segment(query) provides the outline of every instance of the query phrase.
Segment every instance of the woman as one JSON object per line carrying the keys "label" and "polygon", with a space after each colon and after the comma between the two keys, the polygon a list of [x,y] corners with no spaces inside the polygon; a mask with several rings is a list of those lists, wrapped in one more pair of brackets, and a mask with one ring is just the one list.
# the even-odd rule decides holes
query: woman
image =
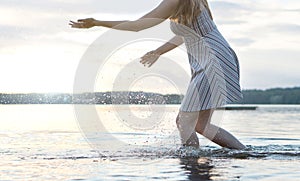
{"label": "woman", "polygon": [[156,8],[139,19],[134,21],[102,21],[91,18],[78,20],[77,22],[70,21],[70,25],[74,28],[90,28],[96,26],[101,26],[120,30],[131,31],[140,31],[159,24],[167,19],[171,19],[171,29],[176,35],[171,40],[155,50],[149,52],[142,57],[140,62],[146,66],[152,66],[158,59],[163,54],[171,50],[184,43],[187,47],[189,62],[191,67],[192,77],[186,94],[182,102],[176,121],[183,145],[186,146],[200,147],[196,131],[220,146],[235,149],[245,149],[244,145],[238,141],[235,137],[225,130],[210,123],[214,109],[242,98],[239,82],[239,64],[235,53],[220,33],[213,21],[212,15],[206,0],[163,0]]}

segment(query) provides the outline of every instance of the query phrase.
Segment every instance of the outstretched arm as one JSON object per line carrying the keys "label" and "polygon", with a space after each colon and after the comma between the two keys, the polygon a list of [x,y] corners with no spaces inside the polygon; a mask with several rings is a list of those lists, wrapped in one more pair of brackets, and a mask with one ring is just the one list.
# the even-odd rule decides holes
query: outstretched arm
{"label": "outstretched arm", "polygon": [[176,9],[178,5],[179,0],[162,0],[164,1],[159,4],[159,6],[154,9],[153,10],[142,17],[136,20],[132,21],[103,21],[92,19],[94,18],[82,19],[78,20],[77,22],[71,21],[70,22],[71,27],[76,28],[90,28],[95,26],[99,26],[116,29],[120,30],[131,31],[138,31],[146,29],[154,26],[160,23],[169,18]]}
{"label": "outstretched arm", "polygon": [[177,35],[174,37],[166,43],[161,46],[155,50],[147,53],[142,57],[141,58],[140,62],[146,66],[151,67],[158,59],[161,55],[167,52],[172,50],[177,47],[181,45],[184,41],[183,42],[183,37]]}

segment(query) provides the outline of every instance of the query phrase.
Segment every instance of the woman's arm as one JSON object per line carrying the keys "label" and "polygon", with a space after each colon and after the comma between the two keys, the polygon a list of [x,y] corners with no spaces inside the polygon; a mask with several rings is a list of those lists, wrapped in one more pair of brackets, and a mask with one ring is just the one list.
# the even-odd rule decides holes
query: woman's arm
{"label": "woman's arm", "polygon": [[71,21],[70,22],[71,27],[76,28],[90,28],[94,26],[99,26],[116,29],[120,30],[131,31],[138,31],[146,29],[154,26],[161,23],[162,22],[170,17],[177,7],[178,5],[179,0],[162,0],[164,1],[159,4],[159,6],[154,9],[153,10],[142,17],[136,20],[132,21],[103,21],[92,19],[94,18],[82,19],[78,20],[77,22]]}
{"label": "woman's arm", "polygon": [[151,67],[158,59],[161,55],[167,52],[172,50],[177,47],[181,45],[184,41],[183,42],[183,37],[177,35],[177,36],[174,37],[166,43],[161,46],[155,50],[147,53],[142,57],[141,58],[140,63],[144,64],[144,66],[146,66]]}
{"label": "woman's arm", "polygon": [[161,46],[155,50],[155,53],[159,54],[160,55],[161,55],[169,51],[170,51],[179,46],[183,43],[184,43],[183,38],[184,37],[180,36],[177,35],[175,36],[170,40],[166,43]]}

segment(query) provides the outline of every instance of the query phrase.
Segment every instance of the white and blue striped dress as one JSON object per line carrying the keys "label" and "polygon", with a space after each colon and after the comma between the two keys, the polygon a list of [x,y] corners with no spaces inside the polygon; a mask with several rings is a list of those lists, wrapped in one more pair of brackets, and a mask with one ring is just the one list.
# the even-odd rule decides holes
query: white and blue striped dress
{"label": "white and blue striped dress", "polygon": [[191,27],[188,27],[178,23],[171,21],[171,30],[177,35],[183,36],[187,51],[192,75],[189,86],[180,107],[180,111],[190,112],[216,108],[224,106],[226,104],[242,99],[240,84],[239,64],[238,59],[234,51],[218,30],[215,24],[211,18],[207,9],[203,8]]}

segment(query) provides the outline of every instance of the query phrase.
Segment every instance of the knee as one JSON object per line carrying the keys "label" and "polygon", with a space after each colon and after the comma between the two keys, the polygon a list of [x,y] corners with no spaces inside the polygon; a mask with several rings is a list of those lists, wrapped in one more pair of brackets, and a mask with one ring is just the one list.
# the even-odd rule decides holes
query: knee
{"label": "knee", "polygon": [[180,129],[184,127],[186,128],[187,127],[193,127],[193,129],[195,128],[197,120],[197,113],[185,113],[181,112],[177,115],[176,120],[176,124],[178,129]]}

